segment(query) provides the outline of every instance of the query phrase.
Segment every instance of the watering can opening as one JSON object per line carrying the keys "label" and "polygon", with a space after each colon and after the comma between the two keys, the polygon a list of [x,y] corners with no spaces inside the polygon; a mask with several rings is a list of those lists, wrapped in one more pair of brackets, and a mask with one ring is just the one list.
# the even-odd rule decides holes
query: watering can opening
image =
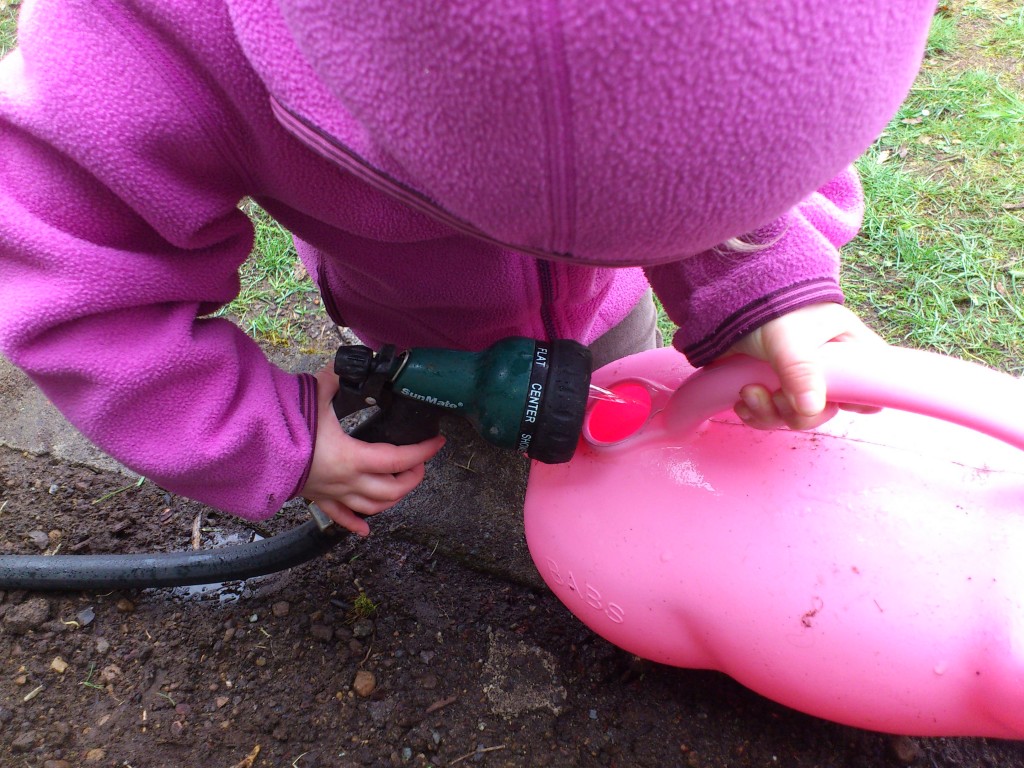
{"label": "watering can opening", "polygon": [[636,433],[650,418],[653,408],[653,399],[649,388],[639,381],[627,380],[612,384],[607,389],[615,398],[597,399],[592,402],[585,415],[583,429],[583,437],[590,443],[597,446],[608,446],[621,442]]}

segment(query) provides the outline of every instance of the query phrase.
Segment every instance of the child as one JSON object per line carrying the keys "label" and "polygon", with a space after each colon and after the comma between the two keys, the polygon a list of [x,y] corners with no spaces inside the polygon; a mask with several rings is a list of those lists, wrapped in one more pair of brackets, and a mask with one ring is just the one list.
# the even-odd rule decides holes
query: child
{"label": "child", "polygon": [[325,0],[37,1],[23,6],[18,48],[0,66],[0,350],[28,373],[71,422],[105,451],[166,488],[249,518],[270,517],[288,498],[302,494],[351,531],[367,534],[366,517],[387,508],[415,486],[441,438],[410,446],[367,445],[343,434],[328,406],[337,383],[330,374],[296,375],[274,368],[239,328],[208,315],[238,294],[237,269],[252,247],[252,228],[237,204],[249,195],[289,230],[333,320],[369,343],[480,349],[507,335],[573,338],[620,356],[648,345],[645,296],[651,285],[680,329],[673,342],[697,366],[738,350],[767,359],[781,376],[782,392],[745,387],[736,411],[753,426],[809,427],[831,416],[814,353],[821,343],[874,336],[841,305],[836,249],[856,234],[862,203],[856,175],[847,167],[890,119],[916,73],[934,3],[812,0],[786,3],[643,0],[532,0],[348,3]]}

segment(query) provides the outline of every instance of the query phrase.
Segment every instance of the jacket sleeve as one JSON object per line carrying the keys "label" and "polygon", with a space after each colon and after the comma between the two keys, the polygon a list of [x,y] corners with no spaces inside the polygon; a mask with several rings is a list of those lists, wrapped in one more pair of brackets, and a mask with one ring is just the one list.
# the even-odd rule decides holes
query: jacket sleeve
{"label": "jacket sleeve", "polygon": [[647,277],[671,320],[679,326],[672,343],[695,366],[704,366],[728,350],[739,338],[771,320],[808,304],[844,301],[839,284],[839,248],[856,236],[863,216],[863,196],[857,173],[851,166],[776,221],[755,233],[752,240],[763,245],[749,251],[710,250],[678,262],[646,268]]}
{"label": "jacket sleeve", "polygon": [[0,63],[0,325],[0,348],[9,360],[24,370],[71,422],[105,452],[169,490],[251,519],[269,517],[301,487],[311,458],[316,418],[315,378],[289,374],[271,365],[252,340],[228,321],[207,316],[239,292],[238,268],[252,247],[252,225],[237,206],[247,187],[238,147],[231,144],[230,113],[182,62],[183,56],[160,43],[142,48],[118,17],[125,7],[101,3],[109,12],[80,17],[84,3],[64,3],[42,20],[38,4],[20,32],[19,48]]}

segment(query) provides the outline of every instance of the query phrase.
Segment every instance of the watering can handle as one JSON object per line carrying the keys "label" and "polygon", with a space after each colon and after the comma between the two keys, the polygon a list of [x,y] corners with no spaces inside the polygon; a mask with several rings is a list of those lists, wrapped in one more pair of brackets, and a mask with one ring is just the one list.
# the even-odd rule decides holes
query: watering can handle
{"label": "watering can handle", "polygon": [[[973,429],[1024,450],[1024,381],[974,363],[936,353],[873,343],[838,342],[824,345],[819,352],[825,374],[829,401],[891,408],[933,417]],[[778,377],[766,362],[738,355],[700,370],[692,376],[673,394],[664,411],[666,427],[679,434],[694,430],[709,418],[733,407],[743,386],[758,383],[772,390],[779,388]]]}

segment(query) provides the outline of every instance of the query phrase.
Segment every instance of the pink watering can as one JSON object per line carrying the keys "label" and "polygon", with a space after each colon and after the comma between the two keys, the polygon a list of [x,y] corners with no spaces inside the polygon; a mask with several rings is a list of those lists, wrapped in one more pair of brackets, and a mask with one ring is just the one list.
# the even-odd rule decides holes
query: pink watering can
{"label": "pink watering can", "polygon": [[635,655],[668,665],[719,670],[766,697],[810,714],[861,728],[920,736],[1024,737],[1024,382],[974,364],[927,352],[849,342],[823,349],[830,399],[886,407],[874,416],[842,413],[814,431],[759,431],[744,426],[730,411],[741,386],[755,382],[777,388],[777,379],[764,363],[737,357],[697,373],[671,348],[642,353],[601,368],[593,380],[626,402],[596,401],[588,413],[579,449],[569,463],[532,465],[524,515],[528,545],[543,578],[563,603],[597,634]]}

